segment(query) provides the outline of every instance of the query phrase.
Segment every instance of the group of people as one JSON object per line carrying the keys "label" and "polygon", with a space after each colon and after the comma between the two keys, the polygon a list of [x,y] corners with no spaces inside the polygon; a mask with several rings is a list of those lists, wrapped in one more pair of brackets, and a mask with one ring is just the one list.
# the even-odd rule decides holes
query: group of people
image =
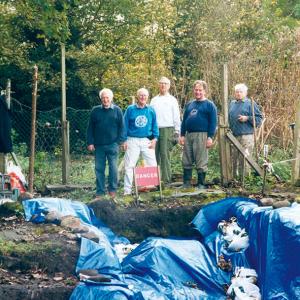
{"label": "group of people", "polygon": [[[146,166],[160,166],[162,181],[166,184],[171,183],[171,164],[170,160],[171,150],[174,144],[179,142],[183,147],[182,165],[183,169],[183,187],[191,187],[192,171],[194,164],[198,175],[197,187],[204,190],[208,161],[208,149],[212,147],[217,127],[217,109],[213,101],[207,99],[207,83],[202,80],[196,80],[193,85],[194,99],[187,104],[181,122],[179,105],[177,99],[169,93],[170,87],[170,80],[163,76],[159,81],[159,94],[152,99],[148,105],[149,91],[141,87],[137,92],[136,103],[129,105],[123,116],[120,107],[113,103],[113,92],[109,89],[105,88],[98,92],[102,103],[91,110],[87,134],[88,151],[95,151],[96,195],[97,200],[102,198],[106,193],[105,176],[106,162],[108,162],[109,169],[108,180],[108,194],[114,199],[118,186],[118,160],[120,147],[125,151],[124,162],[125,167],[124,186],[124,195],[132,195],[133,171],[141,155]],[[252,153],[253,143],[253,110],[251,106],[251,102],[247,97],[247,87],[243,84],[235,85],[235,100],[231,102],[229,110],[229,118],[233,131],[244,147],[249,147],[248,151]],[[262,115],[256,103],[254,107],[256,126],[260,126]]]}

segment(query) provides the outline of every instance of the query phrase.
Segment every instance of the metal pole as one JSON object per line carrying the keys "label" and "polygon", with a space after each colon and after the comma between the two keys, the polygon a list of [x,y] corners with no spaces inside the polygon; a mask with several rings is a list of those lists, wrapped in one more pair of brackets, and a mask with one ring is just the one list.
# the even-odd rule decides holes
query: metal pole
{"label": "metal pole", "polygon": [[69,180],[69,160],[70,162],[69,155],[69,125],[66,119],[66,84],[65,63],[65,45],[61,43],[61,65],[62,87],[62,182],[63,184],[67,184]]}
{"label": "metal pole", "polygon": [[31,130],[31,138],[30,151],[29,172],[29,180],[28,178],[29,186],[29,193],[33,193],[34,170],[35,150],[35,145],[36,125],[36,113],[37,93],[37,88],[38,72],[38,68],[36,64],[34,67],[33,83],[32,100],[32,109]]}

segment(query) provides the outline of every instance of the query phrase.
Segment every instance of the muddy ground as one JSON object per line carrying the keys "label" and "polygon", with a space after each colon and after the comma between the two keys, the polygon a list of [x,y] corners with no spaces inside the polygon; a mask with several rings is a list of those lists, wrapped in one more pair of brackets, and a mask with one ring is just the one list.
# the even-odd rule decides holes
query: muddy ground
{"label": "muddy ground", "polygon": [[[79,254],[80,242],[76,235],[62,227],[54,224],[34,224],[24,221],[21,204],[3,204],[0,208],[0,300],[20,299],[25,300],[30,299],[49,300],[69,299],[72,291],[78,282],[75,271],[76,262]],[[151,196],[151,194],[143,195],[138,206],[132,201],[120,204],[121,198],[114,201],[108,200],[110,199],[88,203],[94,210],[97,217],[105,223],[117,234],[125,236],[133,243],[138,243],[150,236],[159,236],[166,237],[170,236],[185,237],[197,236],[196,232],[188,225],[202,206],[208,203],[232,194],[232,192],[218,190],[216,193],[202,193],[182,196],[174,198],[168,196],[162,201],[157,198],[157,193]],[[292,202],[299,201],[298,193],[277,192],[268,195],[261,200],[263,205],[288,205]],[[251,195],[257,199],[263,198],[259,195]],[[56,194],[55,197],[63,195]],[[62,196],[67,199],[66,194]]]}

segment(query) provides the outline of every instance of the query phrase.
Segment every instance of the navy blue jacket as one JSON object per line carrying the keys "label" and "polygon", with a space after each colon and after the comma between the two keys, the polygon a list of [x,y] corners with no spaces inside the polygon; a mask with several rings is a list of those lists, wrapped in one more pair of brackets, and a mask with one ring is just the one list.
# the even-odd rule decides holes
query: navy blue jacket
{"label": "navy blue jacket", "polygon": [[[234,100],[230,103],[229,110],[229,122],[230,128],[235,136],[247,135],[248,134],[253,134],[254,130],[253,125],[253,116],[252,112],[251,99],[246,98],[238,101]],[[257,104],[254,101],[254,111],[255,123],[256,127],[260,127],[262,120],[262,114]],[[238,121],[239,115],[243,115],[248,117],[248,120],[246,122],[242,122]]]}
{"label": "navy blue jacket", "polygon": [[124,135],[124,120],[122,112],[120,108],[113,103],[110,108],[105,108],[101,105],[94,107],[91,112],[87,132],[87,145],[109,145],[115,143],[121,144],[125,140]]}
{"label": "navy blue jacket", "polygon": [[201,101],[194,100],[187,104],[186,109],[185,109],[181,126],[181,136],[184,136],[186,132],[207,132],[207,136],[211,138],[215,135],[217,124],[217,109],[215,105],[212,101],[206,99]]}

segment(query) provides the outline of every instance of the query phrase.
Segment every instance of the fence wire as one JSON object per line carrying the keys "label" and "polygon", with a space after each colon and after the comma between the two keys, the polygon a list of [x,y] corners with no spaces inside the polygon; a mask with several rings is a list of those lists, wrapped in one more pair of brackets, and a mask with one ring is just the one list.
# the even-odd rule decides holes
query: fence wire
{"label": "fence wire", "polygon": [[[48,184],[56,184],[61,182],[62,162],[61,164],[62,144],[61,121],[61,107],[46,111],[37,111],[36,117],[35,168],[35,185],[39,188]],[[92,155],[87,151],[86,144],[86,132],[89,118],[90,110],[78,110],[71,108],[67,108],[67,119],[70,125],[69,128],[70,157],[71,161],[70,168],[70,183],[94,185],[95,178],[94,173],[94,160]],[[22,166],[26,174],[28,167],[28,159],[30,150],[31,128],[31,108],[18,102],[17,100],[13,99],[12,104],[12,136],[14,148],[14,152],[21,157]]]}

